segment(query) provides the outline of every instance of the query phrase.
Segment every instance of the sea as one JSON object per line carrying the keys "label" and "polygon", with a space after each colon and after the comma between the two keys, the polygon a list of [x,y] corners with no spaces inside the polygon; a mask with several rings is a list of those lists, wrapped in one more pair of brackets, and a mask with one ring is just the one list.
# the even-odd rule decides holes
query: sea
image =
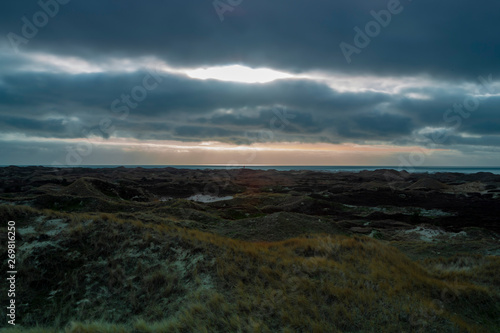
{"label": "sea", "polygon": [[[372,171],[380,169],[393,169],[399,171],[406,171],[412,173],[428,173],[449,172],[471,174],[481,172],[487,172],[495,174],[500,174],[500,167],[472,167],[438,166],[400,167],[402,166],[287,166],[265,165],[177,165],[84,165],[74,166],[62,165],[58,166],[50,165],[41,165],[47,167],[60,167],[105,168],[115,168],[120,167],[131,168],[135,168],[139,167],[147,169],[171,167],[181,169],[199,169],[203,170],[210,169],[216,170],[239,169],[243,168],[257,170],[276,170],[280,171],[301,170],[334,172],[349,172]],[[1,165],[0,167],[5,167],[8,165]],[[17,165],[20,166],[27,166],[25,165]]]}

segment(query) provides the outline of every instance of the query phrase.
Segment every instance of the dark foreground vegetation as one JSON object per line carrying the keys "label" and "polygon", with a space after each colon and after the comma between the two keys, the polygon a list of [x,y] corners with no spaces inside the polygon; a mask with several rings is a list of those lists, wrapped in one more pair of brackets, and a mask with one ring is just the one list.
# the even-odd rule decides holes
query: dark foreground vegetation
{"label": "dark foreground vegetation", "polygon": [[[306,171],[198,170],[122,168],[108,169],[58,169],[38,167],[0,167],[0,214],[2,226],[2,244],[6,244],[7,220],[16,221],[17,309],[16,327],[9,326],[4,318],[0,324],[2,332],[422,332],[500,332],[500,273],[499,200],[500,176],[487,173],[473,174],[411,174],[389,170],[354,173],[329,173]],[[1,279],[1,306],[7,305],[7,281]],[[2,245],[2,271],[7,272],[7,247]]]}

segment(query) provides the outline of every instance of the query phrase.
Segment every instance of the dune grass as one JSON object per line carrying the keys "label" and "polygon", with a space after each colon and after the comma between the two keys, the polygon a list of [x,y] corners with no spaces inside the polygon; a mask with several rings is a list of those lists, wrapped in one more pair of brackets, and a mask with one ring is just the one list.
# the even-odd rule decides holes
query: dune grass
{"label": "dune grass", "polygon": [[415,262],[394,247],[372,238],[322,234],[308,235],[277,242],[250,242],[228,238],[194,229],[184,228],[165,220],[160,223],[146,223],[138,219],[121,218],[114,214],[66,213],[1,205],[0,214],[4,217],[25,215],[26,219],[40,215],[67,220],[69,228],[49,240],[38,241],[37,247],[26,247],[19,260],[19,298],[30,301],[19,308],[21,328],[11,329],[4,332],[248,332],[431,332],[495,332],[500,328],[499,257],[444,258]]}

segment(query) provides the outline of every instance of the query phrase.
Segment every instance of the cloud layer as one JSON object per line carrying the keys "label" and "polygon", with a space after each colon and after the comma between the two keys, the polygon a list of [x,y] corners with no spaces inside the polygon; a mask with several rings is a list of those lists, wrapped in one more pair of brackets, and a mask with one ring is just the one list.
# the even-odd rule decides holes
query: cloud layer
{"label": "cloud layer", "polygon": [[[454,163],[470,163],[469,154],[478,155],[477,164],[500,164],[500,158],[492,158],[500,142],[500,62],[500,50],[496,42],[500,4],[489,0],[480,6],[469,1],[352,1],[348,2],[320,1],[232,1],[228,11],[217,13],[212,1],[197,3],[186,1],[93,1],[43,0],[7,2],[0,14],[0,26],[4,39],[0,44],[0,137],[6,150],[4,163],[21,163],[20,150],[32,155],[32,164],[42,160],[39,151],[56,149],[65,157],[67,142],[79,139],[198,142],[214,141],[233,145],[268,144],[284,142],[400,146],[452,150]],[[260,84],[198,79],[186,75],[194,69],[235,64],[256,68],[269,68],[287,73],[288,78]],[[346,59],[345,44],[353,50]],[[117,150],[116,157],[127,153]],[[28,147],[30,140],[39,142]]]}

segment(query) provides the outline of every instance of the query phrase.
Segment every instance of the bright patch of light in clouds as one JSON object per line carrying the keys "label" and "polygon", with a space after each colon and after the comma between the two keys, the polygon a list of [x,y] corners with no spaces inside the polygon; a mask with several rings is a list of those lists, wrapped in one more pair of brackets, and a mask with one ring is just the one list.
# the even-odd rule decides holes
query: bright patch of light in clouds
{"label": "bright patch of light in clouds", "polygon": [[281,72],[266,68],[259,68],[255,69],[239,65],[232,65],[228,66],[214,67],[191,70],[186,71],[186,73],[189,77],[197,79],[213,79],[223,81],[227,81],[249,83],[265,83],[280,79],[293,78],[293,75]]}
{"label": "bright patch of light in clouds", "polygon": [[186,75],[191,78],[204,80],[211,79],[226,81],[248,83],[265,83],[280,79],[285,79],[297,77],[291,74],[282,72],[267,68],[254,68],[238,65],[221,66],[215,67],[192,69],[194,68],[175,68],[170,66],[163,61],[157,58],[148,57],[132,58],[109,58],[91,62],[80,57],[56,55],[37,52],[21,55],[30,63],[20,68],[25,71],[42,72],[65,73],[73,74],[113,72],[132,72],[146,68],[151,68],[168,73]]}

